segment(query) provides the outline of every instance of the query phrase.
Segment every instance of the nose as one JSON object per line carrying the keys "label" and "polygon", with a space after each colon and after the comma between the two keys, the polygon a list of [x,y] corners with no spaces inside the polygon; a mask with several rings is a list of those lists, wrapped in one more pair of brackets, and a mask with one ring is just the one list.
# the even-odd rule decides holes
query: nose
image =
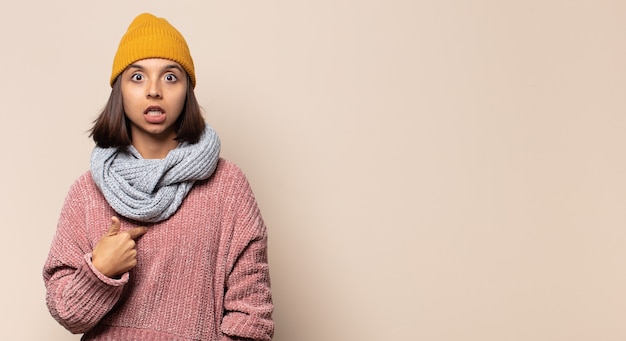
{"label": "nose", "polygon": [[147,90],[147,97],[150,98],[161,98],[161,90],[159,86],[158,81],[152,81],[154,82],[150,82],[150,83]]}

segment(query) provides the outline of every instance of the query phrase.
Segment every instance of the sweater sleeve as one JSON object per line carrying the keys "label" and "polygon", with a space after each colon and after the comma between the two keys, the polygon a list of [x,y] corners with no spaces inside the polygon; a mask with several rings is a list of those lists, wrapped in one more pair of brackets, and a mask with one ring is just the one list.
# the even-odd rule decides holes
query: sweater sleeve
{"label": "sweater sleeve", "polygon": [[273,307],[267,253],[267,232],[255,199],[247,180],[243,176],[239,193],[234,199],[237,204],[237,214],[229,258],[232,262],[233,266],[226,280],[224,303],[224,315],[221,326],[222,334],[222,341],[233,340],[271,340],[274,332],[274,324],[272,318]]}
{"label": "sweater sleeve", "polygon": [[46,302],[51,315],[62,325],[72,333],[83,333],[95,326],[106,313],[116,304],[129,277],[128,272],[119,279],[112,279],[105,276],[91,265],[91,255],[92,247],[85,229],[86,224],[85,201],[89,200],[88,191],[81,188],[81,179],[70,188],[61,212],[57,228],[43,271],[44,282],[46,289]]}

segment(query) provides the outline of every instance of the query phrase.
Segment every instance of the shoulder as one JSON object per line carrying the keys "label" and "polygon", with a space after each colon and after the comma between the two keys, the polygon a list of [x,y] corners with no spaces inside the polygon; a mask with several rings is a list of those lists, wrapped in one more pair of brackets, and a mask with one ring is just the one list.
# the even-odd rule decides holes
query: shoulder
{"label": "shoulder", "polygon": [[90,172],[85,172],[74,181],[70,187],[66,195],[61,215],[61,220],[74,222],[77,218],[84,222],[83,219],[88,212],[100,212],[101,210],[105,210],[109,207],[99,189],[93,180]]}
{"label": "shoulder", "polygon": [[221,157],[220,156],[216,169],[210,178],[196,184],[199,187],[212,192],[218,192],[220,197],[247,195],[251,190],[248,180],[243,170],[234,162]]}
{"label": "shoulder", "polygon": [[94,194],[99,194],[100,192],[98,188],[93,179],[90,171],[87,171],[81,175],[74,181],[70,187],[69,191],[68,196],[75,196],[77,195],[85,197],[90,196]]}
{"label": "shoulder", "polygon": [[76,179],[72,186],[75,186],[83,188],[97,188],[92,176],[91,171],[86,171]]}
{"label": "shoulder", "polygon": [[241,168],[235,163],[229,160],[219,157],[218,164],[212,178],[213,181],[242,181],[247,182],[246,176]]}
{"label": "shoulder", "polygon": [[215,172],[217,173],[230,174],[237,176],[244,176],[243,172],[239,166],[235,163],[222,157],[220,157],[218,161],[218,164]]}

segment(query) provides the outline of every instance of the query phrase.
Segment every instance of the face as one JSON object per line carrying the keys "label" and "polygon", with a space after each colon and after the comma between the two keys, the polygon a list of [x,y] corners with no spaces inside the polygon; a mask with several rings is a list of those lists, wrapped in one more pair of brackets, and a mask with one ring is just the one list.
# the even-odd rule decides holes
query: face
{"label": "face", "polygon": [[123,103],[125,113],[130,122],[131,133],[133,144],[139,139],[145,140],[172,141],[176,135],[175,123],[180,115],[185,103],[187,87],[187,79],[185,71],[178,63],[166,59],[152,58],[138,61],[127,67],[120,77]]}

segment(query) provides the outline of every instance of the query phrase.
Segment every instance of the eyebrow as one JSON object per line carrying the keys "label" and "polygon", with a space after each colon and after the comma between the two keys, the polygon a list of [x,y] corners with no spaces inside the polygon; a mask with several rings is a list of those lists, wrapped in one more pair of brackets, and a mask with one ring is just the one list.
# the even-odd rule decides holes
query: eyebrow
{"label": "eyebrow", "polygon": [[[182,72],[184,72],[183,68],[180,65],[176,64],[168,64],[161,69],[164,70],[176,69]],[[134,68],[142,70],[146,69],[144,67],[138,64],[131,64],[126,68]]]}

